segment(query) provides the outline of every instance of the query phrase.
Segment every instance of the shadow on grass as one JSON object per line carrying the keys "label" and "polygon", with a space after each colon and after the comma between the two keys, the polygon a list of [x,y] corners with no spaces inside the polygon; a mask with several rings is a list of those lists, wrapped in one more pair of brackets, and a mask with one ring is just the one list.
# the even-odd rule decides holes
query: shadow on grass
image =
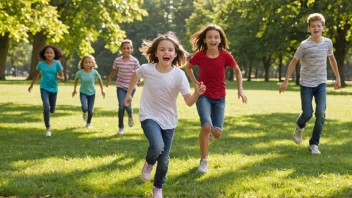
{"label": "shadow on grass", "polygon": [[[314,118],[308,125],[304,134],[304,141],[301,146],[294,144],[291,140],[294,124],[297,114],[283,113],[260,114],[238,117],[226,117],[223,137],[212,142],[210,146],[210,160],[212,155],[237,155],[246,158],[262,158],[243,165],[229,171],[222,171],[213,176],[205,177],[197,173],[198,159],[193,168],[176,176],[169,176],[166,182],[164,196],[179,197],[215,197],[226,196],[233,197],[242,195],[229,190],[235,186],[240,186],[242,181],[248,179],[254,180],[258,177],[277,170],[291,170],[284,179],[296,179],[304,177],[319,177],[322,173],[342,175],[350,170],[350,161],[352,154],[348,151],[352,151],[352,138],[350,134],[352,122],[343,122],[327,119],[322,137],[328,141],[320,146],[323,155],[313,157],[307,150],[307,145]],[[18,161],[37,160],[52,157],[67,159],[111,156],[119,154],[111,163],[84,170],[77,170],[67,173],[53,172],[42,174],[33,175],[11,176],[11,173],[6,173],[6,182],[0,185],[0,194],[7,196],[13,195],[24,196],[39,196],[49,194],[53,196],[115,196],[119,197],[134,196],[146,196],[145,191],[141,188],[131,191],[136,194],[132,194],[125,189],[143,184],[138,177],[132,177],[108,185],[109,191],[90,184],[93,181],[87,181],[88,175],[99,173],[108,174],[115,170],[128,171],[131,167],[143,161],[148,144],[143,134],[126,134],[121,137],[99,135],[99,132],[79,132],[76,127],[65,127],[61,130],[56,130],[54,136],[50,138],[44,137],[41,130],[34,128],[21,128],[17,127],[5,128],[0,126],[0,170],[4,172],[21,171],[26,167],[15,167],[11,164]],[[180,119],[171,151],[170,157],[175,159],[198,158],[199,154],[198,137],[200,128],[198,120]],[[286,182],[267,182],[273,188],[287,188],[297,192],[301,191],[300,186],[291,186]],[[227,165],[220,162],[210,161],[209,166],[211,172],[223,169]],[[352,196],[350,189],[332,191],[332,196]],[[242,186],[243,193],[250,192],[260,192],[260,188],[255,185]],[[62,110],[72,110],[73,106],[60,106]],[[5,111],[14,111],[15,109],[11,107]],[[128,163],[119,163],[128,158]],[[107,116],[116,116],[116,111],[112,114]],[[79,107],[75,107],[74,111],[79,111]],[[31,189],[31,191],[22,191],[22,189]],[[342,139],[344,143],[336,144]],[[40,107],[36,107],[38,112]]]}

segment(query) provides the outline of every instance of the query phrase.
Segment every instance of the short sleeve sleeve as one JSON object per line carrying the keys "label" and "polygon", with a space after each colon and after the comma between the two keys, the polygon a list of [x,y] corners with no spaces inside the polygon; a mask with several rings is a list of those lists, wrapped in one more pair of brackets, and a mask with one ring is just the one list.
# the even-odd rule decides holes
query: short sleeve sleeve
{"label": "short sleeve sleeve", "polygon": [[144,78],[144,73],[145,67],[148,65],[143,64],[145,65],[141,65],[136,71],[136,73],[137,77],[142,78]]}
{"label": "short sleeve sleeve", "polygon": [[75,79],[81,78],[81,72],[79,72],[82,70],[77,71],[75,75]]}
{"label": "short sleeve sleeve", "polygon": [[302,42],[297,49],[294,55],[294,59],[295,57],[298,61],[299,60],[303,57],[304,53],[303,55],[303,51]]}
{"label": "short sleeve sleeve", "polygon": [[227,52],[226,55],[226,66],[231,66],[229,67],[235,68],[237,65],[237,63],[230,52]]}
{"label": "short sleeve sleeve", "polygon": [[334,55],[333,54],[333,44],[331,40],[329,40],[329,45],[328,43],[329,47],[328,45],[328,51],[327,55],[330,56]]}
{"label": "short sleeve sleeve", "polygon": [[113,69],[118,69],[118,58],[116,58],[113,64]]}
{"label": "short sleeve sleeve", "polygon": [[201,52],[198,52],[194,54],[189,61],[190,64],[193,65],[199,65],[200,53]]}
{"label": "short sleeve sleeve", "polygon": [[96,78],[101,78],[101,77],[97,70],[93,70],[95,71],[94,76]]}
{"label": "short sleeve sleeve", "polygon": [[187,95],[185,94],[191,93],[190,88],[190,86],[187,78],[185,73],[182,70],[180,73],[180,77],[179,90],[182,95]]}
{"label": "short sleeve sleeve", "polygon": [[56,61],[56,68],[57,72],[64,70],[63,69],[63,68],[60,62],[58,61]]}
{"label": "short sleeve sleeve", "polygon": [[36,70],[39,71],[41,71],[41,62],[38,62],[37,67],[36,65]]}

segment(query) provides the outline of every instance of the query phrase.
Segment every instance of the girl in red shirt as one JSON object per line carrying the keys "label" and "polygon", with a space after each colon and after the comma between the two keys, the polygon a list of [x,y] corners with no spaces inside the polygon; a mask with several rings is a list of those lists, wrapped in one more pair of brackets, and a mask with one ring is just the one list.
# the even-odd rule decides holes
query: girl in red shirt
{"label": "girl in red shirt", "polygon": [[[243,103],[247,103],[247,99],[244,93],[242,85],[242,75],[240,69],[229,51],[225,51],[228,47],[228,41],[224,32],[221,27],[212,24],[203,28],[194,34],[192,36],[190,40],[193,50],[196,52],[186,65],[186,72],[195,86],[203,82],[207,89],[198,99],[196,104],[201,123],[201,129],[199,137],[199,141],[201,156],[200,165],[198,169],[202,173],[207,172],[208,168],[207,157],[209,145],[209,142],[213,137],[217,139],[221,136],[223,127],[224,117],[226,88],[225,81],[226,66],[232,67],[235,72],[238,88],[238,98],[241,98]],[[193,72],[192,67],[197,65],[199,68],[199,77],[197,81]]]}

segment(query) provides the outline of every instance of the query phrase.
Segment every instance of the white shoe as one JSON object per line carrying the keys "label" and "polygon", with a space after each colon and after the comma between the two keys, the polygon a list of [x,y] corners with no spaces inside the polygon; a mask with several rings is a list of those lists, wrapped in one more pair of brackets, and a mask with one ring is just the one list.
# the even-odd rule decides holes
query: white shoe
{"label": "white shoe", "polygon": [[160,188],[158,188],[154,186],[152,190],[153,193],[152,198],[162,198],[162,189]]}
{"label": "white shoe", "polygon": [[150,176],[153,169],[153,166],[148,164],[146,161],[142,169],[141,174],[141,179],[144,181],[148,181],[150,180]]}
{"label": "white shoe", "polygon": [[302,140],[302,134],[304,130],[304,128],[300,128],[297,124],[293,134],[293,140],[296,144],[300,144]]}
{"label": "white shoe", "polygon": [[312,144],[314,145],[310,145],[309,150],[312,154],[318,154],[318,155],[322,153],[320,151],[318,147],[319,146]]}
{"label": "white shoe", "polygon": [[200,165],[198,169],[199,172],[204,173],[208,171],[208,160],[206,159],[201,159],[200,161]]}
{"label": "white shoe", "polygon": [[133,117],[129,118],[128,119],[128,123],[129,127],[131,127],[135,124],[134,123]]}
{"label": "white shoe", "polygon": [[47,137],[51,137],[51,131],[49,130],[47,130],[45,136]]}
{"label": "white shoe", "polygon": [[86,126],[88,129],[92,129],[92,127],[91,123],[87,123]]}
{"label": "white shoe", "polygon": [[85,114],[84,112],[82,116],[84,121],[87,122],[87,111]]}
{"label": "white shoe", "polygon": [[124,134],[125,130],[124,132],[124,128],[120,128],[117,133],[117,135],[121,135]]}

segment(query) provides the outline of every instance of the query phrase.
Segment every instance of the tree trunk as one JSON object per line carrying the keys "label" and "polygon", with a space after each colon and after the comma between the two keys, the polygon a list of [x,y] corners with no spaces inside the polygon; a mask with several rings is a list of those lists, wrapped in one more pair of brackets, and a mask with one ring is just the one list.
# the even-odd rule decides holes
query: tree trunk
{"label": "tree trunk", "polygon": [[297,63],[297,65],[295,69],[296,71],[296,85],[300,85],[299,81],[300,79],[300,63]]}
{"label": "tree trunk", "polygon": [[6,58],[8,53],[9,45],[9,34],[7,31],[4,36],[0,35],[0,68],[0,80],[5,80],[5,74],[6,62]]}
{"label": "tree trunk", "polygon": [[[337,34],[335,46],[336,52],[334,53],[336,58],[337,63],[341,81],[341,86],[344,87],[346,86],[344,70],[344,62],[346,54],[346,43],[347,41],[345,40],[346,36],[346,30],[348,29],[341,30],[343,29],[339,28],[337,30]],[[347,28],[346,26],[345,28]]]}
{"label": "tree trunk", "polygon": [[61,63],[63,67],[63,71],[65,80],[67,80],[67,63],[66,58],[67,58],[64,54],[63,56],[60,60]]}
{"label": "tree trunk", "polygon": [[265,82],[269,82],[269,70],[270,66],[271,54],[268,58],[265,56],[263,56],[263,63],[265,75]]}
{"label": "tree trunk", "polygon": [[231,69],[228,69],[227,72],[227,80],[230,81],[234,81],[234,71],[231,67]]}
{"label": "tree trunk", "polygon": [[251,80],[252,66],[253,62],[251,58],[248,71],[247,81],[251,81]]}
{"label": "tree trunk", "polygon": [[278,69],[279,75],[279,82],[282,82],[282,71],[283,61],[283,57],[281,53],[279,56],[279,65]]}
{"label": "tree trunk", "polygon": [[39,61],[39,54],[40,50],[42,50],[46,44],[46,36],[42,33],[44,32],[39,32],[34,35],[33,48],[32,52],[30,68],[29,75],[27,79],[28,80],[32,80],[36,72],[36,67]]}

